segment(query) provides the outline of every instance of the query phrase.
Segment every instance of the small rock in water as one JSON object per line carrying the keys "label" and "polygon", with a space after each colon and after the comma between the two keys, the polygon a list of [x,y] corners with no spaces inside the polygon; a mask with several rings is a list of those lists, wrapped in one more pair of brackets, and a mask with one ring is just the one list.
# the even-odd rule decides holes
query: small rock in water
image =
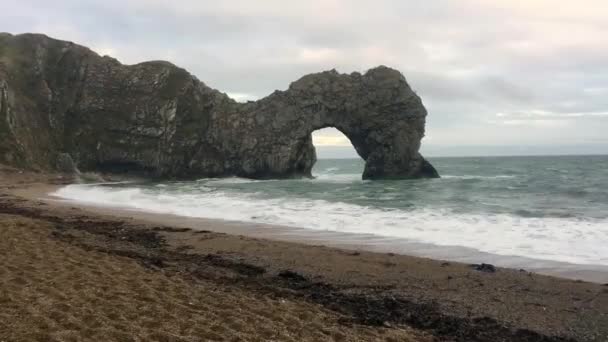
{"label": "small rock in water", "polygon": [[472,264],[471,267],[476,270],[482,272],[490,273],[494,273],[496,272],[496,268],[494,265],[490,264],[483,263],[481,264]]}

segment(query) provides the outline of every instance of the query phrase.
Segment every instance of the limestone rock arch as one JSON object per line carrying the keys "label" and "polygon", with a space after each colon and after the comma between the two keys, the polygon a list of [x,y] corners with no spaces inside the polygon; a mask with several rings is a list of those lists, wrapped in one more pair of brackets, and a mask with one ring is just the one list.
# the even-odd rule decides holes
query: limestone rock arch
{"label": "limestone rock arch", "polygon": [[[281,156],[280,160],[286,163],[266,162],[268,176],[280,175],[287,176],[308,176],[316,159],[311,136],[312,131],[332,126],[348,137],[358,154],[365,160],[364,179],[438,177],[436,170],[419,154],[420,142],[424,135],[426,111],[420,99],[411,89],[402,74],[395,70],[382,66],[370,70],[366,73],[339,74],[335,70],[308,75],[291,84],[288,90],[276,93],[249,106],[244,106],[243,111],[262,126],[254,128],[264,131],[270,144],[261,149],[270,151],[266,157]],[[265,162],[257,162],[261,167]],[[247,177],[249,170],[244,170]]]}
{"label": "limestone rock arch", "polygon": [[38,34],[13,35],[0,32],[0,163],[38,169],[55,169],[59,158],[70,157],[81,171],[134,172],[161,178],[195,178],[233,175],[256,178],[277,178],[309,176],[316,159],[311,132],[326,127],[335,127],[346,135],[365,162],[364,179],[438,177],[437,171],[418,153],[424,135],[426,111],[421,101],[398,71],[385,67],[374,68],[365,73],[340,74],[334,70],[305,76],[293,83],[284,91],[278,91],[256,102],[238,103],[222,93],[209,87],[185,70],[168,62],[156,61],[127,66],[108,56],[101,57],[86,47]]}

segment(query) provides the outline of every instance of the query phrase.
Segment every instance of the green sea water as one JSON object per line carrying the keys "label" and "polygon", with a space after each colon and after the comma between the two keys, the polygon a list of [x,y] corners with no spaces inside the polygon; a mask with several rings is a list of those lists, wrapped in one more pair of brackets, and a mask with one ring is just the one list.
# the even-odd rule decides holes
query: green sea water
{"label": "green sea water", "polygon": [[442,175],[442,179],[362,181],[363,160],[357,159],[337,159],[319,160],[313,169],[314,179],[279,180],[260,181],[238,178],[206,179],[190,182],[170,182],[150,184],[71,185],[58,191],[55,195],[68,199],[99,205],[115,205],[140,210],[188,216],[252,222],[354,234],[369,234],[443,246],[461,246],[489,253],[582,264],[608,265],[608,156],[536,156],[532,157],[495,157],[429,158]]}

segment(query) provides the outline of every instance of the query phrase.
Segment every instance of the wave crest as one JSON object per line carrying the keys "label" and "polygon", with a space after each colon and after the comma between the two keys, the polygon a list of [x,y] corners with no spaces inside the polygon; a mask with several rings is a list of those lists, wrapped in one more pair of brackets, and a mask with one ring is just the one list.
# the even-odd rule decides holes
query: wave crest
{"label": "wave crest", "polygon": [[585,219],[569,217],[552,217],[548,218],[526,217],[503,214],[463,214],[444,208],[429,208],[397,209],[377,208],[341,202],[285,197],[268,199],[255,194],[238,194],[221,191],[186,193],[166,188],[111,187],[105,186],[69,185],[56,191],[53,195],[64,199],[102,206],[107,206],[192,217],[243,221],[358,234],[371,234],[439,245],[468,247],[485,252],[503,255],[512,255],[574,263],[608,265],[608,250],[604,247],[608,238],[608,219]]}

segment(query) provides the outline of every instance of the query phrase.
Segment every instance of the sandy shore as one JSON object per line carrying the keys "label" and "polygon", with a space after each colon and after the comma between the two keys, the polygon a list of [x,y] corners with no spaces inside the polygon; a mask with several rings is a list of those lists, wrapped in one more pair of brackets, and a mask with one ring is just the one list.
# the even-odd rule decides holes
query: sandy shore
{"label": "sandy shore", "polygon": [[290,340],[496,341],[608,341],[608,286],[535,274],[524,271],[499,268],[494,272],[479,271],[469,265],[387,253],[357,251],[243,236],[216,221],[199,220],[177,225],[169,221],[160,222],[155,216],[115,214],[109,209],[99,213],[81,207],[31,199],[27,194],[70,181],[59,177],[24,173],[5,168],[0,173],[0,341],[97,340],[135,341]]}
{"label": "sandy shore", "polygon": [[89,213],[110,217],[182,228],[203,229],[215,232],[279,241],[294,242],[312,245],[320,245],[356,251],[368,251],[382,253],[389,253],[450,261],[469,264],[488,263],[505,268],[524,269],[531,272],[575,280],[581,280],[603,284],[608,283],[608,266],[598,265],[583,265],[513,256],[486,253],[470,248],[455,246],[442,246],[409,241],[410,240],[367,234],[356,234],[254,223],[188,217],[139,211],[117,207],[104,207],[89,205],[82,202],[77,203],[59,198],[52,195],[59,186],[41,185],[16,190],[12,193],[29,200],[44,202],[56,208],[70,208],[75,205]]}

